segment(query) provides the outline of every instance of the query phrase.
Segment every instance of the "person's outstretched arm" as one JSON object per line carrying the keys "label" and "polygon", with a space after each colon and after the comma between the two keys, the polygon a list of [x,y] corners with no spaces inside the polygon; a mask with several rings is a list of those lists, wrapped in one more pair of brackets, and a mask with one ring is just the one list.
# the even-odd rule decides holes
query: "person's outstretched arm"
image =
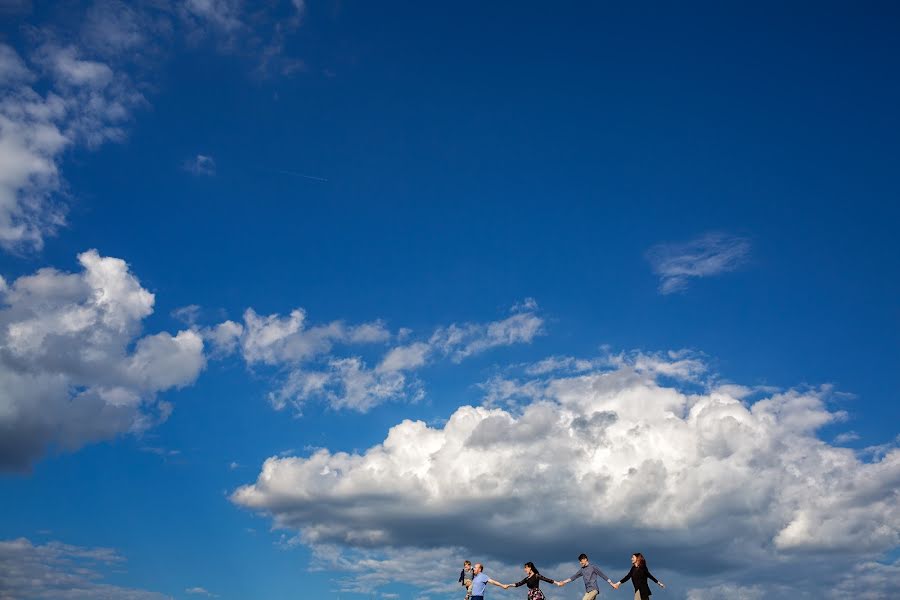
{"label": "person's outstretched arm", "polygon": [[568,583],[582,576],[582,572],[580,568],[577,572],[570,577],[564,580],[555,582],[557,586],[562,587]]}
{"label": "person's outstretched arm", "polygon": [[498,582],[494,580],[489,578],[488,581],[488,583],[492,584],[499,587],[504,587],[504,584]]}
{"label": "person's outstretched arm", "polygon": [[595,565],[592,565],[595,572],[598,576],[606,581],[609,585],[615,589],[615,586],[612,580],[604,574],[600,568]]}
{"label": "person's outstretched arm", "polygon": [[632,578],[633,570],[634,572],[634,567],[632,566],[628,573],[619,581],[613,584],[613,587],[618,590],[620,585],[626,582],[630,579]]}
{"label": "person's outstretched arm", "polygon": [[663,589],[665,589],[665,585],[650,573],[649,569],[646,569],[646,573],[649,579],[653,580],[656,583]]}
{"label": "person's outstretched arm", "polygon": [[543,575],[538,575],[539,579],[548,583],[555,584],[555,580],[548,578]]}

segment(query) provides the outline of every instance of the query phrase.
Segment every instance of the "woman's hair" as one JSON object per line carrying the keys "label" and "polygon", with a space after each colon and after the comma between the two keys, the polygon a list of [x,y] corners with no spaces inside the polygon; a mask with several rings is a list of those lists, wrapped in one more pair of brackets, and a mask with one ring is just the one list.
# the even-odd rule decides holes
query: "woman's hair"
{"label": "woman's hair", "polygon": [[645,567],[646,565],[646,561],[644,557],[641,552],[632,553],[634,557],[635,556],[637,560],[637,567]]}
{"label": "woman's hair", "polygon": [[539,570],[535,567],[534,563],[529,561],[524,564],[524,566],[529,568],[534,574],[539,575]]}

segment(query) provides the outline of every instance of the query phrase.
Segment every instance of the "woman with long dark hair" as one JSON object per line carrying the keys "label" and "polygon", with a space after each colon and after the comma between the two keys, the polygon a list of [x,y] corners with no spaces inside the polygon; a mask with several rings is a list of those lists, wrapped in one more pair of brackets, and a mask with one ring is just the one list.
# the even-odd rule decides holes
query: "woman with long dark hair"
{"label": "woman with long dark hair", "polygon": [[654,577],[647,567],[644,556],[639,552],[633,554],[631,558],[632,566],[628,574],[612,587],[618,589],[621,584],[631,579],[635,590],[634,600],[648,600],[652,593],[649,587],[648,579],[653,581],[658,584],[660,588],[665,589],[665,585]]}
{"label": "woman with long dark hair", "polygon": [[539,587],[541,580],[552,584],[556,582],[540,574],[538,570],[533,563],[529,561],[524,566],[525,578],[514,584],[507,584],[503,585],[504,589],[526,585],[528,589],[527,600],[544,600],[544,596]]}

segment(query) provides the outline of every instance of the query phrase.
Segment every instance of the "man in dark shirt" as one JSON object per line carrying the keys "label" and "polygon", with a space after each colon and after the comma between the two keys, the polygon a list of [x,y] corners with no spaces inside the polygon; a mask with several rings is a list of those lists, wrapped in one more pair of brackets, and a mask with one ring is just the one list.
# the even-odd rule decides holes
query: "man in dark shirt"
{"label": "man in dark shirt", "polygon": [[589,564],[589,560],[587,555],[582,553],[579,557],[581,567],[577,572],[567,579],[556,583],[560,588],[578,577],[583,577],[585,588],[585,593],[582,600],[595,600],[599,592],[597,581],[598,577],[606,582],[615,589],[614,583],[598,567]]}

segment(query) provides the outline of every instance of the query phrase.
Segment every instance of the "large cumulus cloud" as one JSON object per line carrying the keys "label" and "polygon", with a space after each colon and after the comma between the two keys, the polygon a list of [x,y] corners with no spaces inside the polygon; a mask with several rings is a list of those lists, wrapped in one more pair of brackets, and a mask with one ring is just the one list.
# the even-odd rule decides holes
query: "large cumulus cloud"
{"label": "large cumulus cloud", "polygon": [[24,469],[50,447],[70,450],[129,431],[139,431],[168,416],[169,405],[156,399],[158,392],[192,383],[205,365],[202,336],[189,329],[173,335],[165,332],[141,336],[141,321],[153,312],[154,298],[129,271],[127,264],[120,259],[101,256],[93,249],[78,256],[82,272],[68,273],[46,268],[7,284],[0,279],[0,462],[0,469]]}
{"label": "large cumulus cloud", "polygon": [[462,406],[441,427],[407,420],[391,428],[383,442],[359,454],[320,449],[305,457],[273,457],[266,461],[256,482],[234,491],[234,503],[272,516],[275,526],[295,530],[302,543],[360,550],[456,546],[509,564],[531,557],[552,565],[586,548],[601,561],[618,561],[639,546],[659,564],[686,577],[699,573],[741,576],[752,563],[754,574],[801,562],[811,567],[804,576],[817,577],[895,548],[900,544],[900,451],[892,447],[875,462],[867,462],[850,449],[830,445],[817,436],[818,429],[845,418],[843,413],[830,407],[828,388],[773,391],[697,382],[697,363],[677,354],[651,357],[641,354],[606,362],[556,361],[528,371],[545,373],[540,378],[492,386],[518,402],[506,408]]}

